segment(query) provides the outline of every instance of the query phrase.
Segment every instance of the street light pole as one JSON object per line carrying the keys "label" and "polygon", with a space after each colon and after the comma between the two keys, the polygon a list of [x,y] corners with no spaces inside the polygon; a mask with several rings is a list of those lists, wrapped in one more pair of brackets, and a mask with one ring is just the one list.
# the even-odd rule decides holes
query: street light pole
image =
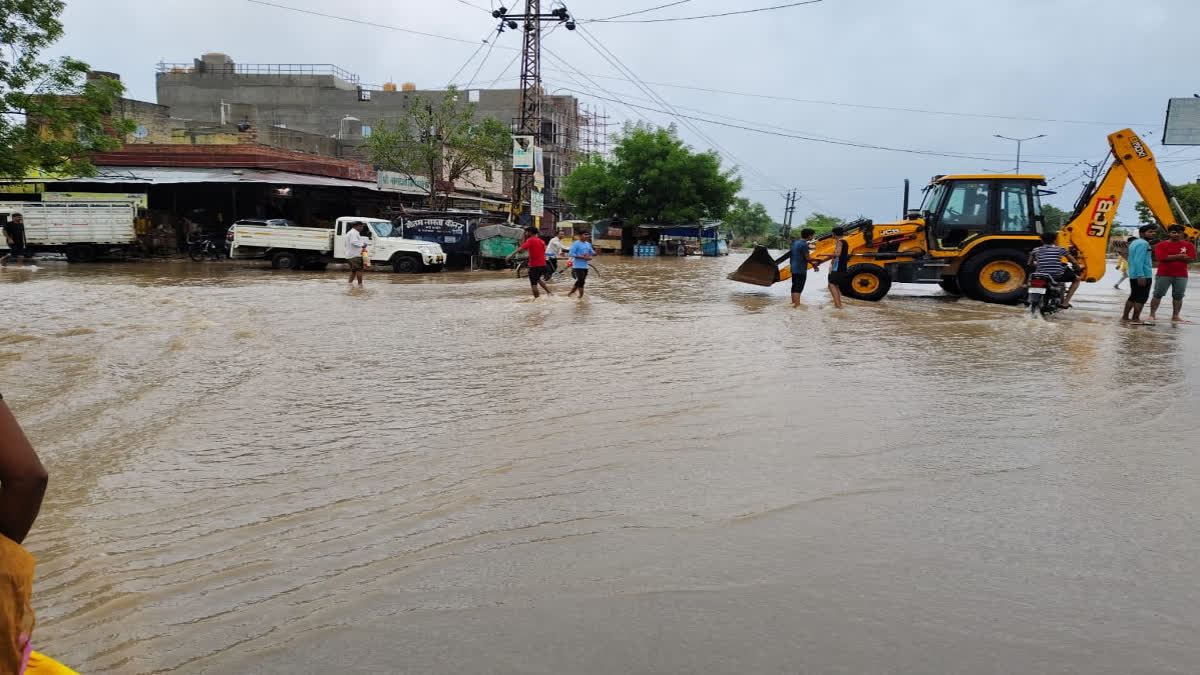
{"label": "street light pole", "polygon": [[1014,138],[1005,136],[998,134],[994,134],[994,137],[1006,140],[1017,142],[1016,173],[1020,174],[1020,168],[1021,146],[1023,142],[1045,137],[1045,134],[1040,134],[1036,136],[1024,138]]}

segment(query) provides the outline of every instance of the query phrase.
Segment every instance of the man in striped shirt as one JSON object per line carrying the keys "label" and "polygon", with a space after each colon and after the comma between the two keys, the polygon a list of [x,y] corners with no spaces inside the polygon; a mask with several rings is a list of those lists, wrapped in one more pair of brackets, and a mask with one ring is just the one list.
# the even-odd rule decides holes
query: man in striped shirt
{"label": "man in striped shirt", "polygon": [[[1071,286],[1063,301],[1063,308],[1071,308],[1071,300],[1080,285],[1080,281],[1073,268],[1079,266],[1078,261],[1072,256],[1068,250],[1056,244],[1057,234],[1048,232],[1041,235],[1043,245],[1032,250],[1030,254],[1028,264],[1035,266],[1035,273],[1045,274],[1062,283],[1071,282]],[[1063,261],[1065,257],[1073,266],[1069,269]]]}

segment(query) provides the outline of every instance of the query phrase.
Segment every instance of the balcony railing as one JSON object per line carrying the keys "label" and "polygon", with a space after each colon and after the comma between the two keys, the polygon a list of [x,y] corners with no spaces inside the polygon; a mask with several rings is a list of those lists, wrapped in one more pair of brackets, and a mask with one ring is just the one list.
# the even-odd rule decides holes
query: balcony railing
{"label": "balcony railing", "polygon": [[158,74],[177,73],[194,73],[234,75],[332,75],[352,84],[359,85],[359,76],[332,64],[257,64],[235,63],[214,64],[198,63],[173,63],[159,62],[157,69]]}

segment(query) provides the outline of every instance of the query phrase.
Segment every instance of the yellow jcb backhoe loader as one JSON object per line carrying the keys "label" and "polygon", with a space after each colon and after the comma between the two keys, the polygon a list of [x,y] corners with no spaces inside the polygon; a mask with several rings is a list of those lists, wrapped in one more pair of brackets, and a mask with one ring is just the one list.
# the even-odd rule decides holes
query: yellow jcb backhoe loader
{"label": "yellow jcb backhoe loader", "polygon": [[[1041,186],[1046,185],[1043,175],[936,175],[926,188],[921,208],[909,211],[905,189],[905,221],[880,225],[864,219],[845,225],[850,256],[841,292],[852,298],[876,301],[886,296],[893,283],[938,283],[945,291],[992,303],[1015,303],[1026,294],[1027,260],[1045,228],[1040,202]],[[1111,228],[1127,180],[1131,181],[1163,229],[1177,222],[1172,206],[1178,210],[1186,229],[1185,238],[1194,242],[1200,234],[1168,193],[1169,187],[1159,173],[1151,150],[1128,128],[1108,136],[1113,161],[1102,181],[1087,184],[1068,223],[1058,231],[1058,244],[1070,250],[1083,267],[1079,277],[1092,283],[1104,275]],[[759,246],[728,279],[766,287],[791,277],[790,265],[780,268],[765,247]],[[813,240],[812,257],[818,260],[833,258],[834,239],[827,233]]]}

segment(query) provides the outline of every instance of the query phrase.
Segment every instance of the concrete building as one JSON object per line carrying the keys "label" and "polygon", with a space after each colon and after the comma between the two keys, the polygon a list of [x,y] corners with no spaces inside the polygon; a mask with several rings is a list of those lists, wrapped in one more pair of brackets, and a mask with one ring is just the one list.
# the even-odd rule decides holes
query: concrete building
{"label": "concrete building", "polygon": [[[173,116],[204,123],[236,123],[243,120],[256,120],[261,128],[283,128],[332,137],[349,145],[360,144],[379,120],[398,118],[417,96],[437,100],[446,93],[441,90],[418,90],[414,84],[395,85],[390,83],[377,87],[362,84],[357,76],[331,64],[238,64],[225,54],[208,53],[188,64],[159,64],[156,84],[158,104],[168,106]],[[547,206],[557,204],[562,178],[574,168],[580,140],[578,100],[570,96],[546,96],[543,101],[543,120],[539,143],[543,148]],[[466,91],[467,99],[476,105],[480,117],[492,117],[514,126],[519,116],[520,90],[514,89]]]}

